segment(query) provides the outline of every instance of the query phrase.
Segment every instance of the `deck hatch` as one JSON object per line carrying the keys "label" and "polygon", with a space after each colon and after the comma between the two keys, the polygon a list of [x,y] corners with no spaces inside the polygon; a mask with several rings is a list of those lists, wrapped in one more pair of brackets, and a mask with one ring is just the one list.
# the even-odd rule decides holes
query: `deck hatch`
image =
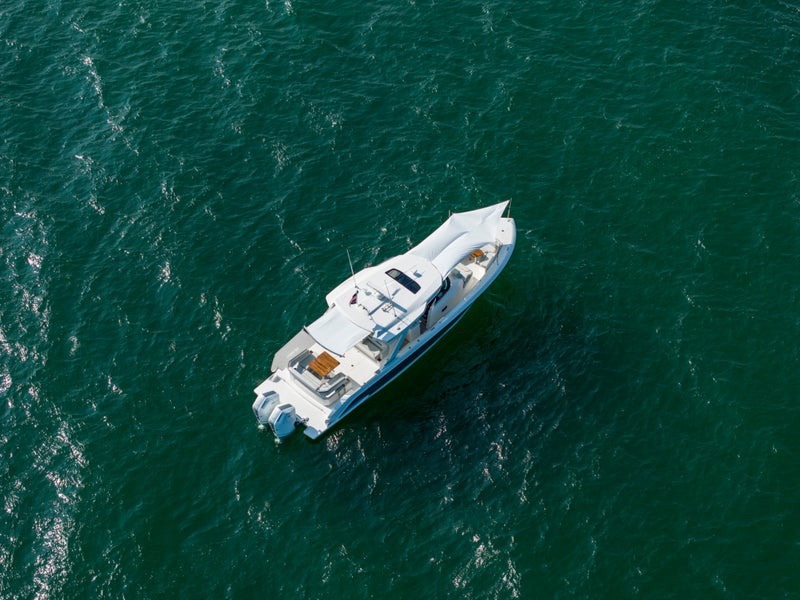
{"label": "deck hatch", "polygon": [[395,268],[392,268],[385,272],[390,277],[402,285],[411,292],[415,294],[420,291],[420,285],[400,270]]}

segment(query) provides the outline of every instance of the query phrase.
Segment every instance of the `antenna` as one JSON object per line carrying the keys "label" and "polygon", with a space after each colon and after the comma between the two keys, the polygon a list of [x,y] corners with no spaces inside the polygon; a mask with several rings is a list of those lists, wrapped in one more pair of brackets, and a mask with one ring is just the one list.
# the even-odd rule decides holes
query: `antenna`
{"label": "antenna", "polygon": [[352,262],[349,251],[349,249],[346,249],[349,264],[354,283],[354,288],[358,289]]}

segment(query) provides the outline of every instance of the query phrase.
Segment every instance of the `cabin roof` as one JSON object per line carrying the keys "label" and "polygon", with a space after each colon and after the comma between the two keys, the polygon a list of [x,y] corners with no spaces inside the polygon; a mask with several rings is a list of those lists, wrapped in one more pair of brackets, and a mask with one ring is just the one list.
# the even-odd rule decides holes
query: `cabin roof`
{"label": "cabin roof", "polygon": [[422,315],[428,302],[442,286],[442,275],[427,259],[413,255],[405,254],[390,259],[379,265],[362,270],[331,292],[327,297],[329,308],[325,314],[306,328],[313,338],[327,349],[341,356],[351,347],[370,334],[382,341],[390,341],[409,327]]}

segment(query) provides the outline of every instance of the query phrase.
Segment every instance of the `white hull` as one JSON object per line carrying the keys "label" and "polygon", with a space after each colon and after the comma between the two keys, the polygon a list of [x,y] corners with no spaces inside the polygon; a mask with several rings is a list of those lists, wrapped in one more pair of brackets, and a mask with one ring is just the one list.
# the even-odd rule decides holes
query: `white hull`
{"label": "white hull", "polygon": [[[360,272],[353,279],[373,282],[384,273],[391,274],[402,284],[393,293],[388,284],[386,293],[379,292],[381,286],[372,285],[372,289],[348,279],[329,294],[329,313],[293,338],[277,355],[273,363],[273,374],[255,389],[256,399],[253,408],[259,423],[270,426],[279,439],[291,433],[300,424],[308,437],[315,439],[330,429],[413,364],[457,323],[476,299],[496,278],[508,262],[515,244],[516,231],[513,219],[498,217],[490,241],[480,245],[431,282],[427,282],[432,263],[413,256],[415,267],[407,269],[412,276],[396,275],[395,265],[410,264],[406,254]],[[359,318],[369,312],[370,323],[376,323],[374,331],[359,330],[349,324],[329,335],[334,325],[341,327],[341,319],[334,322],[337,302]],[[350,334],[350,342],[342,342]],[[416,278],[421,285],[409,280]]]}

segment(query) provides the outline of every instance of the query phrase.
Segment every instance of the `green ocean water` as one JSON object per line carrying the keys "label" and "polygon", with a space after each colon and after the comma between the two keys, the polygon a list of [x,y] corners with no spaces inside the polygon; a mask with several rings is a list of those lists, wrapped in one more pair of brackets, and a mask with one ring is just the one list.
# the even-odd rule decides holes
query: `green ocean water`
{"label": "green ocean water", "polygon": [[[67,3],[8,0],[0,12],[0,598],[799,598],[800,581],[800,8],[790,2],[639,2],[273,1]],[[518,245],[507,269],[453,331],[424,359],[318,443],[299,436],[280,446],[257,427],[249,406],[281,343],[324,311],[324,295],[349,274],[348,249],[358,269],[405,251],[449,215],[511,198]]]}

